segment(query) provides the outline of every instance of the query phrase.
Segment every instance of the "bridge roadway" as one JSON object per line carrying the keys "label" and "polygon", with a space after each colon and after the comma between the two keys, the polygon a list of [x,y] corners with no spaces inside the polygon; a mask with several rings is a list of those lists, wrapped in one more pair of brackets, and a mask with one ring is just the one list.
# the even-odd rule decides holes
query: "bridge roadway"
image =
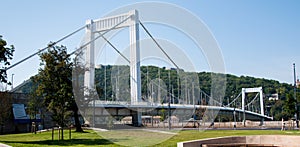
{"label": "bridge roadway", "polygon": [[[131,116],[137,113],[138,112],[142,112],[142,115],[150,115],[154,116],[156,115],[160,115],[162,111],[160,110],[164,109],[167,114],[168,110],[168,104],[166,103],[162,104],[146,102],[140,102],[136,104],[131,104],[127,102],[119,101],[101,101],[97,100],[96,102],[95,100],[95,116],[110,116],[108,115],[115,116]],[[192,118],[194,110],[215,110],[212,112],[218,112],[218,115],[226,115],[230,117],[228,118],[233,118],[233,114],[235,110],[236,114],[236,117],[241,116],[242,118],[243,114],[243,110],[239,109],[235,109],[230,107],[212,106],[202,105],[198,105],[176,104],[170,104],[170,108],[172,116],[178,116],[183,118],[181,119],[185,119]],[[260,120],[272,120],[272,117],[266,116],[267,115],[262,115],[258,113],[245,110],[246,121],[247,120],[251,120],[255,121]],[[93,102],[90,103],[91,109],[93,105]],[[91,112],[93,111],[88,111]]]}

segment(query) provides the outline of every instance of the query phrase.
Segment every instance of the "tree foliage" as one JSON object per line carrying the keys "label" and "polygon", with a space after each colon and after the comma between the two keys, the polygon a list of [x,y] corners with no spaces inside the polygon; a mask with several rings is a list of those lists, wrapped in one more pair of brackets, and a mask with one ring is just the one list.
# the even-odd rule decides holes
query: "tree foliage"
{"label": "tree foliage", "polygon": [[[285,83],[280,83],[279,81],[267,79],[244,76],[239,77],[234,75],[225,74],[226,78],[226,86],[225,95],[223,99],[223,104],[226,105],[234,100],[241,92],[242,88],[260,87],[261,85],[263,88],[263,92],[266,96],[264,100],[265,106],[265,111],[267,115],[273,116],[275,120],[281,120],[282,116],[286,115],[283,109],[284,102],[287,100],[287,94],[293,91],[293,85]],[[116,100],[116,95],[120,95],[119,100],[130,101],[129,79],[129,66],[115,65],[107,65],[96,69],[95,72],[95,79],[96,89],[100,100]],[[141,69],[142,75],[141,73],[142,98],[146,100],[149,95],[150,95],[149,90],[151,81],[154,81],[159,78],[165,83],[166,89],[176,97],[184,95],[185,79],[178,79],[178,71],[169,69],[152,66],[142,66]],[[193,77],[192,80],[193,81],[195,77],[189,75],[197,75],[199,83],[199,87],[207,94],[211,93],[212,74],[217,75],[213,73],[207,72],[202,72],[196,73],[180,71],[180,75],[186,75],[187,77]],[[268,95],[277,93],[279,100],[274,101],[268,101]],[[82,70],[76,73],[82,73],[78,78],[83,82],[83,77],[85,70],[83,65],[79,68],[75,70]],[[82,90],[79,90],[83,98],[85,88],[81,87]],[[29,82],[27,86],[22,91],[28,91],[27,89],[31,87]],[[197,103],[207,104],[207,102],[204,98],[202,101]],[[175,97],[175,103],[179,102]],[[86,104],[85,105],[89,102],[85,102],[80,105]],[[253,95],[249,94],[248,96],[255,96],[255,94]],[[247,101],[251,101],[251,99],[247,99]],[[191,82],[191,78],[187,78],[190,80]],[[119,74],[121,76],[116,76]],[[300,95],[298,92],[297,95]],[[119,90],[115,89],[119,88]],[[164,99],[161,101],[165,101]]]}
{"label": "tree foliage", "polygon": [[[73,107],[74,115],[76,115],[75,112],[76,111],[77,113],[80,109],[80,113],[84,116],[86,117],[87,110],[88,111],[89,111],[88,107],[89,103],[97,97],[97,95],[96,91],[92,89],[88,89],[88,88],[83,86],[84,84],[84,75],[87,70],[84,65],[81,64],[80,60],[82,60],[81,56],[82,52],[78,52],[73,61],[74,66],[73,67],[72,80],[74,96],[75,100],[72,107]],[[76,131],[83,131],[79,125],[76,125]],[[75,124],[80,124],[80,123],[78,119],[75,119]],[[84,119],[90,122],[93,121],[89,118],[86,118]],[[75,118],[79,116],[74,116]]]}
{"label": "tree foliage", "polygon": [[7,83],[8,81],[7,80],[7,76],[6,69],[9,64],[10,66],[10,60],[12,59],[13,55],[13,54],[15,50],[14,46],[12,45],[9,47],[7,47],[7,42],[1,38],[3,37],[0,34],[0,82],[2,82]]}
{"label": "tree foliage", "polygon": [[[42,115],[39,117],[43,117],[43,114],[45,106],[43,102],[43,97],[42,97],[38,95],[37,96],[36,90],[37,92],[37,85],[33,84],[30,85],[32,85],[31,87],[31,91],[29,93],[29,99],[27,109],[29,114],[31,118],[31,119],[36,120],[37,118],[36,119],[37,114],[38,114]],[[33,82],[37,82],[35,81],[38,80],[36,76],[30,78]]]}
{"label": "tree foliage", "polygon": [[[264,100],[265,107],[265,111],[269,116],[273,116],[275,120],[281,120],[282,116],[286,115],[286,111],[283,111],[283,105],[287,98],[287,93],[293,92],[293,85],[285,83],[280,83],[279,81],[261,78],[258,78],[246,76],[237,76],[228,74],[217,76],[218,74],[207,72],[200,72],[195,74],[197,74],[200,87],[206,94],[210,94],[211,92],[212,77],[218,78],[226,75],[226,86],[225,95],[222,102],[226,105],[234,100],[241,92],[242,88],[263,87],[263,92],[266,96]],[[159,78],[163,81],[170,93],[172,93],[176,97],[184,95],[185,79],[178,79],[178,72],[174,70],[152,66],[142,66],[141,69],[142,74],[141,75],[142,80],[141,84],[142,88],[142,97],[146,97],[149,96],[149,81]],[[116,66],[107,65],[95,70],[95,79],[96,87],[103,90],[100,96],[100,100],[114,100],[116,88],[115,86],[115,69],[119,69],[119,72],[122,78],[126,75],[128,79],[127,85],[129,82],[129,66],[125,66],[115,65]],[[268,95],[277,93],[280,99],[276,101],[268,101]],[[180,74],[191,78],[194,73],[186,72],[181,71]],[[248,97],[255,97],[255,94],[248,94]],[[246,99],[247,103],[253,99]],[[217,81],[221,81],[223,78],[221,79],[214,79]],[[201,103],[206,104],[204,99]],[[220,89],[223,87],[218,87],[215,89]],[[240,99],[238,103],[242,104]],[[175,98],[175,103],[178,102]],[[169,73],[170,75],[170,82],[169,79]],[[217,83],[216,86],[220,86]],[[128,73],[124,74],[121,73]]]}
{"label": "tree foliage", "polygon": [[283,112],[284,116],[283,117],[285,120],[293,118],[294,115],[296,111],[295,107],[296,101],[292,93],[288,93],[285,101],[283,105]]}
{"label": "tree foliage", "polygon": [[[70,61],[70,56],[67,52],[67,48],[64,46],[53,46],[49,47],[48,51],[41,54],[40,55],[42,68],[39,70],[39,74],[37,76],[37,80],[38,86],[37,91],[37,95],[44,98],[44,103],[47,107],[47,108],[52,114],[52,119],[57,122],[60,127],[65,127],[70,121],[70,116],[75,105],[76,107],[75,101],[73,96],[72,79],[71,80],[72,74],[72,65],[73,65]],[[62,139],[63,137],[63,130],[62,132]]]}
{"label": "tree foliage", "polygon": [[12,115],[12,96],[7,92],[0,92],[0,102],[1,106],[0,111],[0,128],[1,126],[0,131],[1,129],[0,133],[3,134],[3,127],[7,120],[9,120],[9,119]]}

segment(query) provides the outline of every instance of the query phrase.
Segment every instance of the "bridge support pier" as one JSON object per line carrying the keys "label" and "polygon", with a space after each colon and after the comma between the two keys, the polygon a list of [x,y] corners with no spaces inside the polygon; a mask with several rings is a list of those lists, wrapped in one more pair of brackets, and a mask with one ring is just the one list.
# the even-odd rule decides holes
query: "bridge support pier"
{"label": "bridge support pier", "polygon": [[141,112],[137,111],[132,111],[132,125],[136,127],[138,127],[142,126]]}
{"label": "bridge support pier", "polygon": [[264,118],[262,118],[260,122],[260,125],[258,126],[263,126],[264,124]]}

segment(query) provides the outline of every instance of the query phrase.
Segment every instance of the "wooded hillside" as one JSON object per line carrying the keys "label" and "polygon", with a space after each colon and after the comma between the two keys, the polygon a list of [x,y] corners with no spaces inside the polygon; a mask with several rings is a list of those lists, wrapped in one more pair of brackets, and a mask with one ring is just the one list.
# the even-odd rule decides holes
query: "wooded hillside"
{"label": "wooded hillside", "polygon": [[[159,68],[154,66],[141,66],[142,92],[142,98],[145,99],[150,96],[153,89],[153,84],[161,84],[162,88],[166,89],[165,93],[160,93],[166,95],[171,94],[178,99],[178,94],[182,97],[184,94],[187,81],[189,82],[188,88],[191,88],[191,80],[194,85],[198,87],[207,94],[210,95],[211,85],[211,76],[216,73],[202,72],[197,73],[193,72],[186,72],[182,70],[178,71],[174,69]],[[234,75],[226,74],[226,86],[225,95],[223,99],[223,104],[226,105],[238,96],[243,88],[259,87],[263,87],[263,91],[265,95],[265,109],[267,114],[274,117],[275,119],[280,120],[283,115],[283,107],[287,94],[293,92],[293,86],[290,84],[284,83],[274,80],[250,77],[248,76],[243,76],[239,77]],[[128,101],[130,100],[129,77],[129,66],[114,66],[108,65],[95,69],[95,79],[96,87],[100,100],[117,100]],[[34,85],[35,84],[31,81],[21,87],[16,92],[29,93]],[[279,100],[268,101],[268,96],[277,93]],[[174,102],[178,103],[175,97]],[[162,102],[166,100],[159,100]],[[183,77],[189,77],[184,79]],[[253,98],[256,95],[252,95]]]}

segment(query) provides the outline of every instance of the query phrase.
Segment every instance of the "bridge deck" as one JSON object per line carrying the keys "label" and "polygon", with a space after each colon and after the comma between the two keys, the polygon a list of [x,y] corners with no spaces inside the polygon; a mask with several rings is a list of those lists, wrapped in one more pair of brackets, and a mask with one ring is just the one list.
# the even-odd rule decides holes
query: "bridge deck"
{"label": "bridge deck", "polygon": [[[157,103],[139,102],[140,103],[131,104],[127,102],[119,101],[97,101],[95,102],[95,106],[96,108],[115,109],[126,109],[135,110],[142,109],[142,112],[146,112],[147,110],[160,109],[165,109],[169,108],[167,103],[161,104]],[[194,111],[196,109],[202,109],[219,111],[221,113],[228,113],[233,114],[234,110],[237,114],[239,113],[243,113],[243,110],[236,108],[228,107],[216,106],[198,105],[178,104],[170,104],[170,109],[175,110],[190,110]],[[274,118],[264,115],[258,113],[245,110],[245,114],[247,115],[247,118],[252,119],[258,120],[259,119],[271,120]],[[92,104],[89,106],[93,106]]]}

